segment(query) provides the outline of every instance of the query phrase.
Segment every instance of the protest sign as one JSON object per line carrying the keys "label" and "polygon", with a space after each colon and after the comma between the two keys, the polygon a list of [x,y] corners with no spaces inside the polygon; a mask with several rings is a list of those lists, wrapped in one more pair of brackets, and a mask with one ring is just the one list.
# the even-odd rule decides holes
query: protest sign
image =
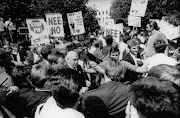
{"label": "protest sign", "polygon": [[148,0],[132,0],[130,11],[130,15],[144,17],[145,15],[146,10],[148,2]]}
{"label": "protest sign", "polygon": [[141,27],[141,17],[133,16],[129,15],[128,18],[128,25],[131,26],[137,27]]}
{"label": "protest sign", "polygon": [[83,21],[82,12],[80,11],[78,12],[68,13],[67,15],[69,26],[71,33],[73,36],[78,35],[85,33],[84,22]]}
{"label": "protest sign", "polygon": [[105,23],[106,27],[108,25],[114,25],[114,19],[107,19],[106,21],[105,19]]}
{"label": "protest sign", "polygon": [[29,31],[29,35],[31,36],[31,41],[32,45],[37,44],[42,44],[49,43],[49,37],[48,39],[49,35],[48,28],[45,21],[43,20],[45,19],[26,19],[27,26]]}
{"label": "protest sign", "polygon": [[119,42],[121,34],[123,33],[123,25],[121,22],[120,24],[116,24],[109,26],[105,26],[105,31],[104,35],[107,36],[108,35],[112,35],[114,40],[117,42]]}
{"label": "protest sign", "polygon": [[62,14],[58,13],[53,13],[55,14],[46,14],[46,20],[47,24],[49,27],[50,36],[53,37],[64,37],[64,32],[63,23]]}
{"label": "protest sign", "polygon": [[166,35],[167,39],[172,40],[180,37],[180,26],[177,27],[173,26],[169,26],[165,28],[163,28],[161,29],[160,27],[160,32],[164,33]]}
{"label": "protest sign", "polygon": [[180,26],[175,26],[163,20],[151,19],[150,20],[150,21],[154,21],[159,25],[157,26],[161,29],[159,31],[165,34],[168,40],[172,40],[180,37]]}

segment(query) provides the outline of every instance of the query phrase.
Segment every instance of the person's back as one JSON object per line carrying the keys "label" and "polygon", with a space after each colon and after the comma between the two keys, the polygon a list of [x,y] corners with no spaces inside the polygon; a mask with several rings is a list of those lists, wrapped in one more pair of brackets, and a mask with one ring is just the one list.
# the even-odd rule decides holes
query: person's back
{"label": "person's back", "polygon": [[166,64],[174,66],[178,63],[177,62],[176,60],[172,58],[167,56],[165,53],[166,47],[168,46],[164,40],[160,39],[161,40],[156,40],[153,45],[153,47],[155,50],[156,55],[155,53],[153,56],[146,59],[144,64],[148,69],[148,70],[154,66],[162,64]]}
{"label": "person's back", "polygon": [[102,52],[105,57],[109,54],[111,47],[112,49],[113,37],[111,35],[107,35],[105,38],[106,42],[107,45],[103,47]]}
{"label": "person's back", "polygon": [[63,109],[58,106],[57,105],[57,104],[54,98],[52,97],[50,97],[45,103],[38,106],[35,114],[35,118],[51,118],[49,117],[57,118],[61,117],[62,118],[84,118],[83,114],[79,112],[74,109],[70,108]]}
{"label": "person's back", "polygon": [[20,90],[19,94],[19,98],[22,99],[23,106],[22,110],[25,110],[24,113],[25,116],[29,117],[33,117],[34,111],[35,113],[36,108],[39,104],[44,103],[51,95],[50,90],[50,86],[51,86],[47,76],[47,72],[49,68],[49,67],[45,65],[37,64],[36,66],[35,64],[31,70],[31,76],[30,80],[31,84],[36,88],[29,89],[23,88],[25,89]]}
{"label": "person's back", "polygon": [[149,37],[149,39],[147,43],[147,49],[146,56],[149,57],[154,56],[152,55],[156,54],[154,47],[153,43],[154,44],[158,39],[161,39],[165,41],[167,45],[168,43],[168,42],[166,38],[165,34],[164,34],[160,32],[156,32],[156,33]]}
{"label": "person's back", "polygon": [[19,96],[23,101],[25,105],[24,106],[24,110],[25,110],[24,112],[25,116],[29,116],[28,117],[32,115],[32,112],[34,112],[37,106],[42,103],[46,102],[46,101],[51,95],[50,91],[39,91],[34,89],[30,89],[24,88],[25,89],[21,89],[19,92]]}
{"label": "person's back", "polygon": [[154,77],[147,77],[139,80],[132,84],[130,88],[131,96],[126,109],[126,118],[179,118],[180,112],[180,90],[179,86],[170,81],[161,79]]}
{"label": "person's back", "polygon": [[110,81],[112,82],[108,82],[100,86],[99,88],[95,89],[83,94],[83,101],[86,103],[84,104],[87,111],[88,112],[93,113],[90,115],[92,115],[96,118],[100,117],[107,118],[111,117],[114,118],[122,118],[125,116],[125,112],[124,111],[126,107],[129,95],[128,91],[129,86],[125,85],[120,82]]}
{"label": "person's back", "polygon": [[35,118],[51,118],[49,117],[56,118],[84,118],[84,115],[76,110],[75,110],[79,101],[79,94],[77,90],[78,86],[72,79],[73,78],[68,78],[61,76],[60,77],[58,73],[51,75],[50,79],[55,80],[53,85],[52,86],[51,91],[52,93],[52,97],[51,97],[46,101],[47,102],[38,106],[36,111],[35,114]]}
{"label": "person's back", "polygon": [[83,94],[82,106],[80,107],[82,108],[84,113],[89,117],[100,118],[98,117],[107,118],[124,118],[125,114],[125,109],[129,96],[129,91],[128,93],[129,87],[128,85],[125,85],[120,82],[118,82],[122,72],[123,67],[121,65],[120,61],[117,61],[119,60],[114,58],[110,58],[106,60],[105,59],[104,65],[103,67],[105,71],[104,78],[101,78],[101,84],[97,89],[91,90],[86,93]]}
{"label": "person's back", "polygon": [[102,48],[102,41],[99,40],[94,43],[96,44],[94,44],[96,49],[95,50],[93,54],[97,59],[102,60],[104,59],[104,55],[103,55],[101,50]]}
{"label": "person's back", "polygon": [[[155,54],[156,54],[154,46],[154,44],[157,40],[161,40],[165,41],[165,42],[168,46],[168,41],[165,34],[162,33],[158,31],[159,29],[159,27],[158,27],[156,22],[154,21],[153,21],[148,24],[147,25],[147,30],[152,34],[148,37],[150,38],[148,39],[146,47],[147,47],[146,49],[145,56],[144,54],[145,58],[153,56]],[[164,53],[167,53],[168,49],[168,47],[166,47],[166,52]]]}

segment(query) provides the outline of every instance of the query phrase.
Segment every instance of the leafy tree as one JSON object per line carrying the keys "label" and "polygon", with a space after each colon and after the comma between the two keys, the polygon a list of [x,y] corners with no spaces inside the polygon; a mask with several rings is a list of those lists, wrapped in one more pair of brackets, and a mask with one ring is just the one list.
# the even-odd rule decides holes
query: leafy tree
{"label": "leafy tree", "polygon": [[4,18],[6,18],[8,16],[14,18],[23,18],[21,19],[29,18],[44,17],[46,13],[61,13],[63,16],[65,31],[66,34],[68,35],[70,32],[68,28],[67,18],[66,13],[69,13],[78,11],[82,11],[84,20],[84,23],[86,31],[95,31],[96,28],[99,28],[98,23],[95,16],[96,15],[96,11],[94,9],[86,7],[86,2],[87,4],[88,0],[1,0],[0,9],[0,15]]}
{"label": "leafy tree", "polygon": [[28,7],[31,0],[1,0],[0,9],[0,13],[1,17],[5,18],[9,17],[14,18],[22,18],[31,12],[29,11]]}
{"label": "leafy tree", "polygon": [[111,6],[110,9],[110,17],[114,19],[116,23],[125,21],[127,18],[127,17],[129,14],[131,4],[131,0],[116,0],[114,1],[113,1]]}
{"label": "leafy tree", "polygon": [[[179,8],[180,4],[179,0],[149,0],[148,3],[146,12],[145,17],[145,18],[149,19],[147,18],[161,19],[163,15],[164,16],[168,16],[168,21],[169,19],[170,23],[176,24],[179,23],[180,15],[180,10]],[[110,16],[117,22],[122,21],[126,21],[127,23],[127,17],[129,14],[131,4],[132,0],[116,0],[112,3],[111,7],[111,11]]]}

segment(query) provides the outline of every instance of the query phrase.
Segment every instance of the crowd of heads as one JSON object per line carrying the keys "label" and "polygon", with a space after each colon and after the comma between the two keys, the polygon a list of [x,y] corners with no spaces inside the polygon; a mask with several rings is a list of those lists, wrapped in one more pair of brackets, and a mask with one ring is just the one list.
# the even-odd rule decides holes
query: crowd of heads
{"label": "crowd of heads", "polygon": [[[180,106],[180,88],[179,90],[180,82],[180,74],[178,64],[175,66],[164,64],[160,64],[151,68],[147,71],[143,66],[143,59],[147,59],[142,54],[148,40],[150,36],[149,32],[156,31],[160,29],[155,21],[147,23],[146,30],[139,30],[135,34],[133,30],[133,37],[130,31],[125,31],[120,38],[120,42],[115,42],[112,35],[108,35],[102,39],[99,38],[101,34],[91,37],[89,41],[79,42],[68,42],[60,44],[54,43],[43,45],[30,45],[30,41],[23,41],[12,47],[9,44],[0,49],[0,66],[1,71],[5,71],[12,79],[14,86],[24,90],[20,93],[25,94],[24,88],[30,88],[36,91],[48,91],[51,95],[46,97],[49,101],[49,97],[53,97],[58,107],[62,109],[72,108],[81,111],[86,116],[92,112],[81,106],[86,105],[86,101],[81,100],[85,95],[93,91],[97,91],[106,83],[110,81],[117,82],[115,85],[122,83],[128,88],[128,101],[124,106],[127,105],[126,109],[122,108],[123,114],[126,111],[126,118],[154,118],[158,117],[171,118],[176,118],[179,116]],[[156,54],[164,54],[168,44],[159,36],[153,44]],[[129,84],[122,81],[124,79],[122,75],[127,71],[132,71],[142,73],[138,79]],[[7,90],[12,90],[12,88],[7,87],[2,83],[0,87],[0,105],[2,106],[6,103],[5,98],[10,96],[5,94]],[[142,65],[133,64],[130,62],[125,62],[124,57],[128,54],[133,55],[131,58],[137,61],[142,61]],[[117,95],[117,91],[112,92],[112,98]],[[114,100],[119,101],[120,97],[119,98],[104,101],[109,102]],[[93,50],[97,55],[90,52],[91,47]],[[103,41],[106,41],[106,46],[103,46]],[[101,98],[105,93],[99,93]],[[91,97],[97,95],[94,92]],[[33,106],[37,107],[40,103]]]}

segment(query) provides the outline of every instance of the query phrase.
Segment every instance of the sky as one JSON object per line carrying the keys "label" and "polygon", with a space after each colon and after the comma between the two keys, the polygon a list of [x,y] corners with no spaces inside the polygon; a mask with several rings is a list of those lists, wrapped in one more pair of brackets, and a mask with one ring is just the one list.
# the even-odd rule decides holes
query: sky
{"label": "sky", "polygon": [[86,5],[89,6],[93,7],[95,4],[95,8],[99,10],[99,9],[103,9],[110,8],[111,4],[112,1],[115,1],[113,0],[89,0],[88,4]]}

